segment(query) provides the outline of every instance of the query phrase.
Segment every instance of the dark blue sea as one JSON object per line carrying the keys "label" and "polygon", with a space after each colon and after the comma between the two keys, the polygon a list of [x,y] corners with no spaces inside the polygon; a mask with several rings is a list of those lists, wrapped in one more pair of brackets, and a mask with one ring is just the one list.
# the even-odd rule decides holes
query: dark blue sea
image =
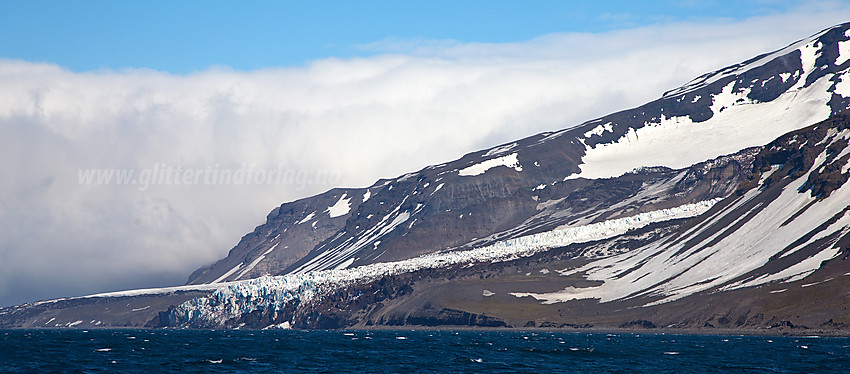
{"label": "dark blue sea", "polygon": [[174,372],[189,373],[256,373],[279,372],[362,373],[416,373],[423,372],[446,373],[571,372],[590,373],[703,373],[707,372],[798,373],[850,373],[850,338],[714,336],[496,331],[233,331],[139,330],[0,330],[0,373],[66,372],[71,373],[94,373],[107,372],[140,373]]}

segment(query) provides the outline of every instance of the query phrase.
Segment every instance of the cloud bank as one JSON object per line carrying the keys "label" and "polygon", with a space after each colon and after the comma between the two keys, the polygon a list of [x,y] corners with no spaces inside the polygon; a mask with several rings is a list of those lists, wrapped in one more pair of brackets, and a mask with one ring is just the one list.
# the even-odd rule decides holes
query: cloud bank
{"label": "cloud bank", "polygon": [[[522,43],[486,44],[384,41],[361,47],[381,52],[372,58],[323,59],[298,68],[274,68],[245,72],[222,67],[187,75],[174,75],[145,69],[75,73],[54,65],[0,59],[0,232],[0,306],[41,299],[122,289],[182,284],[192,270],[223,257],[242,235],[264,221],[266,213],[279,204],[324,191],[335,186],[366,186],[377,180],[457,158],[462,154],[544,131],[560,129],[647,102],[701,74],[778,48],[850,18],[848,8],[837,6],[733,22],[720,20],[660,25],[596,34],[551,34]],[[190,177],[187,183],[83,183],[81,175],[85,170],[131,170],[135,176],[165,170],[278,170],[302,177],[252,183],[204,183],[204,177]]]}

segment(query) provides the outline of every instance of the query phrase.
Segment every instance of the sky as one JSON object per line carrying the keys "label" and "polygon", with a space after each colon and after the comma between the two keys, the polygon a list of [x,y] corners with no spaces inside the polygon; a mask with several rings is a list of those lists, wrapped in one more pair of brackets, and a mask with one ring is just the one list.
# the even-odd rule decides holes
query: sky
{"label": "sky", "polygon": [[[134,288],[181,285],[192,271],[221,258],[277,205],[338,187],[360,187],[533,134],[560,129],[648,102],[700,75],[782,47],[838,23],[850,21],[850,3],[833,1],[535,1],[401,2],[397,1],[231,2],[209,1],[115,2],[7,1],[0,3],[0,307],[44,299]],[[125,184],[105,177],[128,174]]]}
{"label": "sky", "polygon": [[709,22],[741,20],[757,16],[782,14],[805,6],[807,2],[774,0],[748,1],[693,0],[675,1],[518,1],[514,0],[430,1],[253,1],[236,4],[232,1],[152,1],[136,2],[97,0],[80,2],[12,0],[2,2],[0,16],[0,56],[34,62],[54,63],[75,72],[103,69],[143,68],[182,74],[203,71],[213,66],[226,66],[240,71],[304,65],[318,59],[364,57],[430,43],[509,43],[524,42],[542,35],[567,32],[596,33],[670,22]]}

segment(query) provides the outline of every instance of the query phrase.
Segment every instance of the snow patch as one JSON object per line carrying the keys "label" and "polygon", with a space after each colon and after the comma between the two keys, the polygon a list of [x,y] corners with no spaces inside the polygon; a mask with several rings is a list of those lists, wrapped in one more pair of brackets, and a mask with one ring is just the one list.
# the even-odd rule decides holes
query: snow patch
{"label": "snow patch", "polygon": [[838,66],[844,64],[850,57],[850,41],[838,41],[839,56],[835,59],[835,65]]}
{"label": "snow patch", "polygon": [[518,156],[517,152],[512,154],[493,159],[490,159],[474,165],[465,168],[458,171],[458,176],[474,176],[482,174],[492,168],[500,166],[505,166],[513,169],[519,172],[523,170],[518,160]]}
{"label": "snow patch", "polygon": [[850,96],[850,73],[844,73],[839,77],[838,81],[835,86],[835,93],[841,95],[842,97],[846,97]]}
{"label": "snow patch", "polygon": [[350,212],[350,202],[351,198],[346,199],[347,193],[343,193],[339,200],[332,206],[328,207],[326,211],[330,218],[334,218],[342,216]]}
{"label": "snow patch", "polygon": [[612,122],[608,122],[606,123],[598,126],[584,133],[584,137],[585,139],[590,137],[594,135],[598,135],[600,136],[605,132],[613,132],[613,129]]}

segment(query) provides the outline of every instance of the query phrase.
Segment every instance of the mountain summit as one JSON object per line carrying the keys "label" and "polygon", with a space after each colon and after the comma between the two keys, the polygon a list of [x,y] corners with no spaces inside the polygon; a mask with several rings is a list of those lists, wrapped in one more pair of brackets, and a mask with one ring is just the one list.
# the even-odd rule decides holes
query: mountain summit
{"label": "mountain summit", "polygon": [[203,327],[279,327],[324,328],[418,325],[650,328],[656,327],[850,330],[845,291],[850,281],[850,206],[850,146],[850,61],[850,24],[843,23],[786,47],[699,77],[652,102],[556,132],[539,134],[358,189],[338,189],[278,206],[222,260],[192,273],[186,286],[167,289],[140,290],[29,304],[0,310],[0,326],[88,326],[92,324]]}

